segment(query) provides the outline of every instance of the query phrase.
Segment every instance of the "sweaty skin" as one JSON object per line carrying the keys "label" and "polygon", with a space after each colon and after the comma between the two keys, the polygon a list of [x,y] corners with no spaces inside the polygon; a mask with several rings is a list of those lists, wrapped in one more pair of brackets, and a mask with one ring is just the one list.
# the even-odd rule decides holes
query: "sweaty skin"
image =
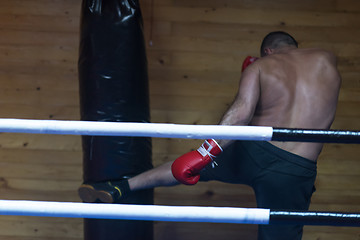
{"label": "sweaty skin", "polygon": [[[248,67],[246,69],[241,76],[238,93],[231,107],[225,114],[220,124],[225,125],[242,125],[269,126],[281,128],[299,128],[322,129],[329,129],[334,119],[341,80],[339,73],[336,67],[336,59],[334,55],[327,51],[319,49],[300,49],[291,46],[287,46],[279,49],[267,49],[268,55],[260,59]],[[311,160],[316,161],[321,151],[323,144],[319,143],[279,142],[271,142],[273,145]],[[219,140],[221,146],[227,145],[229,142]]]}

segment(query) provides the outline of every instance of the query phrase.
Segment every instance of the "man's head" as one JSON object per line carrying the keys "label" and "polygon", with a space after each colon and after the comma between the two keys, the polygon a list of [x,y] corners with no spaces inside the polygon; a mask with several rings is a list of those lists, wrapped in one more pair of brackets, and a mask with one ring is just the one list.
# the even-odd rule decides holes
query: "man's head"
{"label": "man's head", "polygon": [[290,46],[298,47],[298,43],[297,42],[292,36],[285,32],[279,31],[275,31],[277,32],[272,32],[265,36],[261,45],[260,53],[262,57],[268,55],[273,50],[279,49],[280,48]]}

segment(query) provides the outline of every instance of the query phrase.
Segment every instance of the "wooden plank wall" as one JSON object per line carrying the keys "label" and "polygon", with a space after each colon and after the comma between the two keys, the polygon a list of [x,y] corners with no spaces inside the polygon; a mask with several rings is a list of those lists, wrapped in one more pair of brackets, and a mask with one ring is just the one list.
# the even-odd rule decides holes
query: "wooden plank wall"
{"label": "wooden plank wall", "polygon": [[[146,43],[153,42],[148,47],[152,122],[198,124],[216,124],[233,99],[240,74],[240,67],[245,56],[258,54],[260,41],[269,31],[278,30],[288,31],[298,39],[301,47],[322,47],[334,51],[338,58],[343,81],[336,120],[332,128],[360,130],[360,30],[360,2],[356,0],[252,0],[141,0],[145,24]],[[79,120],[79,109],[77,67],[80,0],[1,0],[0,8],[0,118],[13,118]],[[0,133],[0,198],[57,201],[79,201],[76,190],[82,179],[80,138],[75,136],[55,136]],[[353,145],[327,144],[319,160],[318,167],[317,190],[312,201],[311,209],[329,211],[360,211],[360,175],[359,146]],[[182,186],[156,189],[155,204],[255,207],[253,192],[249,187],[215,183],[201,183],[194,187]],[[0,239],[10,240],[57,239],[82,240],[82,219],[72,219],[0,216]],[[193,223],[172,223],[156,222],[155,227],[155,239],[256,239],[256,225],[245,225]],[[154,139],[153,162],[158,165],[198,146],[200,140]],[[303,239],[333,240],[344,239],[359,239],[360,228],[336,227],[307,227]]]}

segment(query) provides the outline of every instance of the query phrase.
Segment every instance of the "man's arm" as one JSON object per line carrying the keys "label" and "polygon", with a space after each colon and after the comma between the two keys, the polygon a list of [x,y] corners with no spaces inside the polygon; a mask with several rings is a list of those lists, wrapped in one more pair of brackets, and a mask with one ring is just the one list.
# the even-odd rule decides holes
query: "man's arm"
{"label": "man's arm", "polygon": [[[239,87],[238,92],[232,104],[229,108],[225,113],[218,125],[248,125],[252,118],[254,114],[260,95],[260,73],[259,69],[258,64],[253,64],[245,69],[240,79]],[[229,140],[219,140],[218,142],[220,146],[225,147],[233,141]]]}
{"label": "man's arm", "polygon": [[[239,90],[233,103],[220,122],[221,125],[245,125],[249,123],[254,113],[260,94],[260,90],[259,71],[257,66],[250,66],[245,69],[240,79]],[[193,185],[197,183],[200,178],[200,171],[207,166],[210,162],[214,163],[214,159],[223,151],[222,148],[227,146],[232,140],[220,140],[219,143],[213,139],[208,139],[203,143],[199,149],[185,154],[176,159],[172,165],[171,169],[174,177],[180,182],[184,184]]]}

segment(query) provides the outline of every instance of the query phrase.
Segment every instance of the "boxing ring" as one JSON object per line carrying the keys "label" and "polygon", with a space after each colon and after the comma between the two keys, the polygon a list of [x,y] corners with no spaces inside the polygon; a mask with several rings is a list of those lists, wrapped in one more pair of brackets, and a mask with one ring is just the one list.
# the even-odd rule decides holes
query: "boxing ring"
{"label": "boxing ring", "polygon": [[[311,211],[292,211],[271,209],[251,208],[217,207],[173,206],[146,205],[82,203],[72,202],[53,202],[18,200],[0,200],[0,215],[36,216],[47,217],[85,218],[108,219],[137,220],[162,221],[195,222],[229,223],[248,224],[290,224],[344,226],[360,227],[360,213],[323,212]],[[46,120],[0,119],[0,132],[40,134],[82,135],[103,136],[125,136],[171,138],[204,139],[208,138],[242,140],[265,141],[284,141],[338,143],[360,143],[360,132],[355,131],[333,130],[299,129],[290,129],[256,126],[229,126],[144,123],[106,122],[74,121]]]}

